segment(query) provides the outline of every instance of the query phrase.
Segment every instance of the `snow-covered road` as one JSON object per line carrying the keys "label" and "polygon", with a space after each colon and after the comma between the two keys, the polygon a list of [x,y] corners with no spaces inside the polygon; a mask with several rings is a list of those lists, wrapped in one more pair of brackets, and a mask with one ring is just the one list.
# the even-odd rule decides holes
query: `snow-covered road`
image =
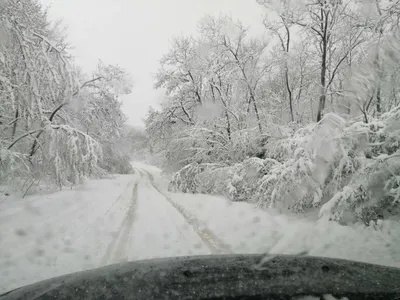
{"label": "snow-covered road", "polygon": [[135,174],[121,176],[100,180],[89,180],[82,187],[18,199],[8,199],[0,203],[0,293],[24,285],[59,275],[125,261],[162,257],[225,253],[306,253],[400,266],[400,228],[398,224],[385,223],[381,230],[373,230],[360,227],[346,227],[333,223],[313,222],[305,219],[291,218],[256,209],[247,203],[232,203],[222,198],[204,195],[172,194],[167,191],[159,169],[138,163],[134,163]]}
{"label": "snow-covered road", "polygon": [[204,243],[202,238],[191,225],[185,217],[170,203],[166,197],[155,188],[150,174],[140,169],[136,168],[138,172],[138,178],[131,188],[132,192],[129,205],[127,212],[119,229],[112,242],[108,245],[106,253],[102,259],[101,264],[108,264],[125,261],[159,257],[183,255],[204,254],[209,254],[214,251]]}
{"label": "snow-covered road", "polygon": [[46,195],[31,196],[24,199],[15,199],[0,204],[0,293],[16,287],[63,274],[125,261],[160,257],[222,253],[230,253],[230,249],[197,220],[189,216],[162,191],[154,182],[154,176],[158,176],[159,170],[148,166],[135,166],[135,175],[117,176],[113,179],[88,181],[83,187],[72,190],[66,190]]}

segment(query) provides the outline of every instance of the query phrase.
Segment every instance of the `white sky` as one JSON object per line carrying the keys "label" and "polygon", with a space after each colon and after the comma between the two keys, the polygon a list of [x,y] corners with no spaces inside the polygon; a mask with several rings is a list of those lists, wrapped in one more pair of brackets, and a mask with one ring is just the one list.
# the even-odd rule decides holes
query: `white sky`
{"label": "white sky", "polygon": [[164,92],[153,90],[154,81],[153,77],[159,66],[159,59],[169,50],[169,43],[172,37],[182,35],[195,35],[198,21],[204,16],[208,14],[216,15],[227,14],[240,21],[247,26],[251,26],[253,31],[259,33],[263,31],[262,22],[263,8],[254,0],[40,0],[46,5],[50,5],[50,18],[55,19],[62,19],[68,30],[69,41],[74,48],[72,53],[76,58],[76,62],[87,72],[91,72],[100,58],[107,64],[118,64],[132,74],[135,86],[132,93],[124,99],[124,112],[128,116],[130,125],[143,126],[142,119],[145,115],[149,106],[160,102]]}

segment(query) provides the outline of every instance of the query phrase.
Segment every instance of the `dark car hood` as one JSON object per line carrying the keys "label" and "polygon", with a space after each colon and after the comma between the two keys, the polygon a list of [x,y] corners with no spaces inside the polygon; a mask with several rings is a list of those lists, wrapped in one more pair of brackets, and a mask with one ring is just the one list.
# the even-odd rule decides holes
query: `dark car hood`
{"label": "dark car hood", "polygon": [[295,296],[306,295],[319,296],[329,294],[339,297],[346,297],[350,299],[400,299],[400,269],[337,259],[302,256],[277,256],[263,261],[264,255],[230,255],[216,256],[207,256],[183,257],[130,262],[62,276],[18,289],[0,296],[0,300],[23,299],[164,299],[290,299]]}

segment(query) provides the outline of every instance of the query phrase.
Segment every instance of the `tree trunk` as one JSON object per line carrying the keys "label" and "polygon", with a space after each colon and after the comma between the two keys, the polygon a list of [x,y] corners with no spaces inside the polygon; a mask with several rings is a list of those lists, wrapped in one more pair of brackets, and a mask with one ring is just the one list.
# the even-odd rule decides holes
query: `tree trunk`
{"label": "tree trunk", "polygon": [[225,115],[227,122],[227,126],[226,130],[228,135],[228,139],[231,140],[231,127],[228,111],[226,107],[225,110]]}
{"label": "tree trunk", "polygon": [[318,122],[322,119],[324,110],[325,109],[326,93],[326,73],[327,47],[328,41],[327,43],[328,38],[327,34],[328,28],[327,29],[328,23],[328,15],[325,15],[324,9],[322,7],[321,9],[321,23],[323,27],[322,46],[321,68],[320,79],[320,85],[321,83],[320,91],[319,104],[317,116],[317,122]]}
{"label": "tree trunk", "polygon": [[376,106],[377,114],[378,118],[380,116],[382,111],[381,104],[381,89],[380,82],[377,89],[377,93],[376,98],[377,102]]}
{"label": "tree trunk", "polygon": [[286,87],[288,92],[289,104],[291,120],[293,123],[294,121],[293,105],[292,92],[289,83],[288,66],[286,65],[285,75]]}
{"label": "tree trunk", "polygon": [[[222,82],[220,77],[219,79],[219,87],[215,87],[217,91],[218,92],[222,103],[224,107],[224,114],[226,119],[227,125],[226,129],[229,141],[230,139],[231,141],[231,125],[227,103],[223,94],[222,87]],[[214,102],[216,102],[214,91],[215,82],[214,84],[213,81],[211,81],[210,86]],[[228,90],[229,86],[227,88],[226,94],[228,94]]]}
{"label": "tree trunk", "polygon": [[16,133],[18,120],[19,116],[19,110],[17,107],[15,115],[15,121],[13,125],[12,134],[12,140],[13,142]]}
{"label": "tree trunk", "polygon": [[317,122],[321,121],[321,120],[323,116],[323,112],[325,104],[326,97],[325,92],[325,88],[323,85],[321,88],[321,94],[319,100],[319,104],[317,116]]}
{"label": "tree trunk", "polygon": [[241,68],[245,81],[246,81],[250,96],[250,101],[252,102],[253,106],[256,116],[258,124],[258,127],[261,135],[263,132],[260,118],[258,108],[257,106],[255,97],[254,92],[248,81],[247,76],[244,70],[242,69]]}
{"label": "tree trunk", "polygon": [[288,59],[290,48],[290,32],[289,27],[288,27],[285,22],[286,38],[286,47],[284,44],[283,47],[285,52],[286,52],[285,71],[285,80],[287,92],[288,92],[289,104],[290,111],[291,121],[294,122],[293,103],[293,99],[292,92],[289,81],[289,74]]}
{"label": "tree trunk", "polygon": [[263,134],[262,125],[261,127],[261,122],[258,109],[255,98],[252,92],[250,90],[250,97],[252,101],[256,116],[258,124],[258,127],[261,134]]}

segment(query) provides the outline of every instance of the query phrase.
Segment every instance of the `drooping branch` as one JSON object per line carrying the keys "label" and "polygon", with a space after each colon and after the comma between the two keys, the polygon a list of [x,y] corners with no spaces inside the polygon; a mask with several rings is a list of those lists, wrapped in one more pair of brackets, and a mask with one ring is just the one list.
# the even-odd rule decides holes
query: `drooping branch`
{"label": "drooping branch", "polygon": [[[98,77],[93,79],[85,82],[81,85],[79,89],[72,94],[72,97],[77,96],[82,89],[88,85],[99,80],[104,79],[102,78],[104,77],[100,76]],[[29,155],[31,157],[36,153],[37,149],[38,140],[39,138],[42,134],[44,130],[40,130],[36,136],[31,148]],[[61,109],[70,102],[70,98],[69,100],[62,103],[57,107],[54,109],[49,118],[49,121],[52,122],[58,111]]]}
{"label": "drooping branch", "polygon": [[37,132],[41,131],[44,129],[40,129],[36,130],[30,131],[24,134],[19,137],[11,144],[6,148],[9,150],[17,143],[24,138],[28,136],[32,135]]}

